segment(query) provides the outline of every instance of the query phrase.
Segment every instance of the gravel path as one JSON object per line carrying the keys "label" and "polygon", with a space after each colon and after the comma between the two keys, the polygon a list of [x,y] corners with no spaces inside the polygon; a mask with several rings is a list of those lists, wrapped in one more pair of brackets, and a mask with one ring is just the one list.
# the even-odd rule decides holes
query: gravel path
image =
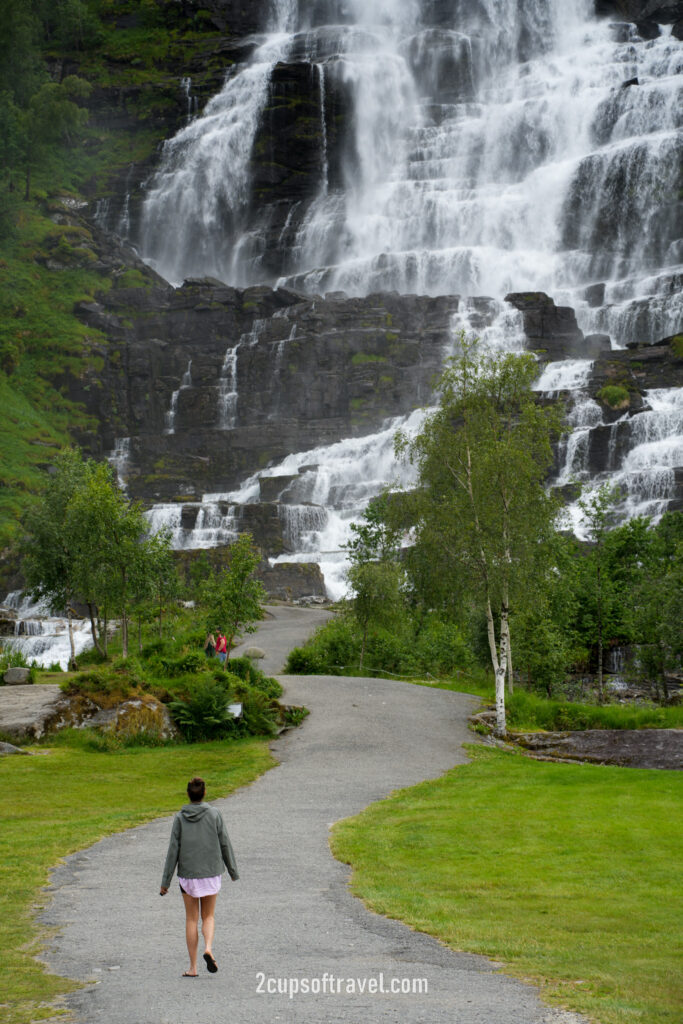
{"label": "gravel path", "polygon": [[[395,1022],[402,1024],[529,1024],[578,1022],[578,1017],[543,1007],[534,989],[504,976],[485,958],[456,953],[399,923],[371,914],[347,891],[349,869],[332,858],[328,845],[328,826],[399,788],[433,777],[466,760],[461,744],[469,738],[465,722],[474,700],[464,695],[374,679],[284,676],[287,702],[306,704],[312,711],[302,727],[282,736],[272,747],[281,765],[230,798],[216,802],[226,819],[242,877],[233,884],[226,875],[218,906],[215,951],[221,970],[192,980],[179,977],[186,966],[182,907],[175,880],[168,897],[161,899],[157,891],[171,823],[170,817],[104,840],[55,869],[52,902],[43,919],[60,930],[47,957],[58,973],[95,982],[68,1000],[81,1022],[114,1024],[268,1024],[293,1021],[313,1024]],[[320,620],[322,613],[277,608],[254,641],[269,651],[268,667]],[[292,978],[323,987],[326,974],[343,981],[342,994],[268,994],[267,989]],[[348,985],[379,985],[381,976],[387,989],[393,979],[427,979],[428,990],[420,994],[349,993]],[[179,780],[179,805],[185,779]]]}

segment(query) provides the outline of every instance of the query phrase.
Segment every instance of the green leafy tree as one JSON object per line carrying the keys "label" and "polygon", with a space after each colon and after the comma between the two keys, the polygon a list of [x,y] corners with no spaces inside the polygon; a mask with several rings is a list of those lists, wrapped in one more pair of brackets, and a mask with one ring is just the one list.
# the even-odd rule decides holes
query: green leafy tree
{"label": "green leafy tree", "polygon": [[461,355],[453,359],[439,380],[440,403],[436,411],[429,415],[413,440],[399,436],[396,447],[416,465],[418,476],[414,531],[417,548],[423,544],[442,556],[434,563],[455,588],[463,590],[483,606],[486,616],[489,651],[496,682],[497,732],[505,734],[505,676],[511,676],[510,614],[511,602],[523,599],[541,565],[547,561],[558,501],[546,493],[545,480],[552,461],[552,440],[560,431],[559,412],[553,408],[540,407],[531,388],[539,372],[533,355],[479,351],[478,344],[462,336]]}
{"label": "green leafy tree", "polygon": [[[169,595],[173,586],[169,536],[148,537],[148,525],[141,506],[130,502],[117,486],[110,465],[83,458],[78,449],[67,449],[55,460],[54,473],[48,476],[44,491],[26,515],[22,566],[29,590],[38,598],[45,598],[53,609],[66,609],[69,620],[72,662],[75,656],[71,623],[72,607],[76,601],[83,601],[89,609],[93,641],[99,652],[106,655],[107,624],[110,612],[120,615],[124,658],[128,656],[128,630],[131,607],[157,596]],[[104,608],[104,626],[100,617]]]}
{"label": "green leafy tree", "polygon": [[59,143],[72,144],[78,136],[88,118],[88,111],[74,101],[84,99],[92,88],[86,81],[75,76],[69,76],[60,83],[49,82],[42,85],[31,97],[26,108],[21,109],[18,126],[18,146],[25,177],[25,199],[29,201],[32,172],[46,164],[53,149]]}
{"label": "green leafy tree", "polygon": [[75,527],[72,513],[74,496],[85,483],[86,468],[77,449],[67,449],[55,459],[53,474],[48,477],[41,495],[28,510],[24,522],[24,536],[22,542],[22,569],[28,592],[36,599],[46,601],[52,612],[66,612],[70,646],[70,667],[75,666],[75,649],[73,631],[74,604],[78,594],[78,568],[80,556],[80,535]]}
{"label": "green leafy tree", "polygon": [[353,613],[362,631],[362,639],[359,660],[359,669],[362,669],[367,642],[368,630],[371,624],[389,626],[399,618],[402,608],[401,584],[403,573],[397,564],[387,561],[368,561],[352,564],[346,573],[353,592],[352,603]]}
{"label": "green leafy tree", "polygon": [[151,591],[153,608],[158,622],[158,636],[161,640],[163,633],[163,616],[170,603],[176,599],[180,592],[180,585],[176,563],[171,546],[171,535],[169,530],[165,528],[149,538],[147,542],[148,572],[147,574]]}
{"label": "green leafy tree", "polygon": [[33,0],[36,8],[36,13],[40,20],[44,37],[48,45],[55,46],[61,53],[65,50],[82,50],[97,44],[102,38],[102,26],[98,17],[85,0]]}
{"label": "green leafy tree", "polygon": [[683,661],[683,630],[681,626],[681,609],[683,605],[683,512],[671,512],[665,514],[657,526],[648,531],[650,543],[648,550],[641,562],[641,571],[638,578],[628,590],[640,663],[651,679],[661,686],[664,699],[669,698],[669,680],[680,672]]}
{"label": "green leafy tree", "polygon": [[8,92],[18,106],[26,106],[32,95],[47,76],[41,56],[40,47],[42,30],[40,21],[32,0],[17,2],[6,0],[0,6],[0,92]]}
{"label": "green leafy tree", "polygon": [[615,588],[610,574],[606,572],[605,545],[612,520],[612,509],[618,492],[605,483],[590,498],[579,500],[584,526],[592,546],[584,564],[588,577],[588,584],[584,592],[586,599],[583,609],[584,615],[584,629],[595,643],[597,651],[598,690],[600,702],[604,701],[604,657],[605,635],[608,630],[615,603]]}
{"label": "green leafy tree", "polygon": [[251,535],[245,533],[231,546],[229,567],[212,573],[202,583],[200,589],[200,599],[206,610],[207,631],[211,632],[218,628],[225,630],[228,658],[237,639],[245,633],[255,632],[256,627],[254,623],[263,618],[261,605],[265,598],[265,591],[262,584],[253,577],[260,560],[259,551],[254,547]]}

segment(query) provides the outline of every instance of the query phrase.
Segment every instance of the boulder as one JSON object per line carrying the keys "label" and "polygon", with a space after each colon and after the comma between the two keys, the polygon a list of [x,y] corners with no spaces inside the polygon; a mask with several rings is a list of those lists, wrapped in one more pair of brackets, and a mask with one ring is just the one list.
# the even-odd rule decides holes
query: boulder
{"label": "boulder", "polygon": [[175,738],[179,735],[178,731],[170,716],[167,708],[157,699],[149,695],[143,697],[128,699],[110,708],[92,710],[90,705],[80,718],[72,723],[75,727],[90,727],[124,737],[151,734],[165,740]]}
{"label": "boulder", "polygon": [[591,308],[599,307],[604,304],[605,288],[605,283],[596,283],[586,288],[583,294],[585,300]]}
{"label": "boulder", "polygon": [[257,646],[249,646],[239,653],[242,655],[253,660],[259,660],[266,657],[266,652],[261,648]]}
{"label": "boulder", "polygon": [[510,293],[505,296],[505,300],[522,312],[525,333],[528,341],[528,348],[538,353],[542,361],[553,361],[571,358],[580,358],[585,357],[586,350],[583,332],[579,329],[573,308],[567,307],[557,307],[553,299],[543,292],[529,292],[525,293]]}
{"label": "boulder", "polygon": [[12,686],[21,685],[30,685],[30,669],[22,667],[11,667],[4,672],[3,679],[4,684]]}
{"label": "boulder", "polygon": [[37,739],[41,738],[54,718],[59,715],[58,706],[64,697],[58,685],[48,684],[46,685],[17,685],[9,687],[0,687],[0,733],[15,739]]}

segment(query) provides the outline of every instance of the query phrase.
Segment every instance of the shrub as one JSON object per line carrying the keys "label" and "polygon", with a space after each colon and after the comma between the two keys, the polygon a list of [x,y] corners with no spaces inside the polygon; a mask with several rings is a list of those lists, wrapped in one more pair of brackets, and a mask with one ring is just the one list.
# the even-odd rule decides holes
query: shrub
{"label": "shrub", "polygon": [[193,673],[200,672],[206,668],[207,660],[203,652],[195,650],[190,650],[175,658],[167,657],[161,657],[161,667],[163,672],[168,676],[173,677],[189,673]]}
{"label": "shrub", "polygon": [[279,698],[284,690],[277,680],[268,676],[256,666],[252,662],[248,657],[231,658],[228,663],[229,671],[256,689],[262,692],[271,698]]}
{"label": "shrub", "polygon": [[0,653],[0,674],[10,667],[24,667],[28,669],[29,665],[22,651],[10,643],[3,647]]}
{"label": "shrub", "polygon": [[236,723],[228,708],[230,694],[225,684],[211,677],[204,677],[184,699],[177,699],[169,703],[169,710],[184,737],[191,742],[221,738],[235,732]]}
{"label": "shrub", "polygon": [[242,723],[247,732],[253,735],[260,735],[273,736],[276,732],[276,724],[278,712],[278,705],[263,693],[257,690],[249,688],[242,696],[243,712]]}
{"label": "shrub", "polygon": [[596,397],[602,402],[611,408],[616,409],[624,407],[629,404],[629,393],[626,387],[619,385],[606,385],[598,391]]}
{"label": "shrub", "polygon": [[319,674],[325,670],[320,663],[317,652],[308,647],[296,647],[289,653],[285,667],[285,672],[293,674]]}

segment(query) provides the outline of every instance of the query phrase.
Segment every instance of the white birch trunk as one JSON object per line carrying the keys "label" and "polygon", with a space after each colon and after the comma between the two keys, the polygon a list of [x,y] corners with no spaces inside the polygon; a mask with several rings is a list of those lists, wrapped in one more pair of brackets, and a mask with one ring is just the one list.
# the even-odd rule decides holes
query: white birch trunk
{"label": "white birch trunk", "polygon": [[508,691],[511,695],[514,691],[513,670],[512,662],[511,641],[509,627],[509,621],[508,624],[508,642],[507,665]]}
{"label": "white birch trunk", "polygon": [[489,646],[494,675],[497,674],[499,668],[495,628],[491,606],[490,599],[487,599],[487,627]]}
{"label": "white birch trunk", "polygon": [[70,606],[67,606],[67,612],[68,628],[70,648],[70,660],[69,669],[75,669],[75,647],[73,631],[72,610]]}
{"label": "white birch trunk", "polygon": [[506,736],[505,685],[509,641],[508,620],[508,610],[506,606],[501,606],[500,649],[498,663],[495,672],[496,716],[496,735]]}

